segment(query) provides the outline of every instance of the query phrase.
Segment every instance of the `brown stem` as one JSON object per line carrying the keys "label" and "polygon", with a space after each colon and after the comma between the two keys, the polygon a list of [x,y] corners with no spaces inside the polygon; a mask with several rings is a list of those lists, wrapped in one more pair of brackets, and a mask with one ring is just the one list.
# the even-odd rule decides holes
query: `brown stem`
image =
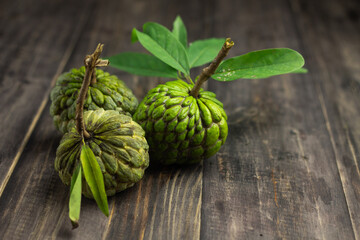
{"label": "brown stem", "polygon": [[207,81],[214,73],[223,59],[225,58],[228,53],[229,49],[234,45],[234,41],[233,43],[230,38],[227,38],[224,44],[216,57],[209,66],[203,69],[199,77],[194,86],[190,92],[190,95],[196,98],[198,95],[201,87],[203,83]]}
{"label": "brown stem", "polygon": [[90,85],[91,84],[92,85],[96,84],[97,80],[96,79],[96,71],[93,71],[91,81]]}
{"label": "brown stem", "polygon": [[103,48],[103,44],[98,44],[98,45],[93,54],[89,55],[86,56],[84,60],[85,70],[86,68],[84,79],[77,99],[76,106],[76,117],[75,115],[76,126],[77,130],[82,137],[86,138],[90,138],[90,134],[86,131],[85,125],[83,117],[83,108],[85,100],[88,90],[88,88],[95,74],[95,68],[98,66],[107,66],[109,63],[109,61],[100,59],[99,58]]}

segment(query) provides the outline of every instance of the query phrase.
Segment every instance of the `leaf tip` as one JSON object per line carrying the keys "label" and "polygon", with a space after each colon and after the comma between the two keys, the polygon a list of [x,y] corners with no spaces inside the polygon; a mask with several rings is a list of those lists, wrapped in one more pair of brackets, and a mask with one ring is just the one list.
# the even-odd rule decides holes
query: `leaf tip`
{"label": "leaf tip", "polygon": [[103,214],[107,217],[109,217],[109,211],[107,199],[105,202],[107,203],[103,205],[105,206],[99,206],[99,207]]}
{"label": "leaf tip", "polygon": [[291,72],[291,73],[300,74],[304,74],[308,73],[308,69],[301,67],[303,68],[300,68]]}
{"label": "leaf tip", "polygon": [[71,220],[72,227],[72,231],[73,230],[79,227],[79,224],[77,220],[75,221]]}
{"label": "leaf tip", "polygon": [[108,211],[104,213],[106,217],[109,217],[109,211],[107,210]]}
{"label": "leaf tip", "polygon": [[138,41],[137,30],[136,28],[133,28],[131,35],[131,43],[134,43]]}
{"label": "leaf tip", "polygon": [[174,22],[179,21],[183,22],[182,21],[182,19],[180,15],[178,13],[174,21]]}

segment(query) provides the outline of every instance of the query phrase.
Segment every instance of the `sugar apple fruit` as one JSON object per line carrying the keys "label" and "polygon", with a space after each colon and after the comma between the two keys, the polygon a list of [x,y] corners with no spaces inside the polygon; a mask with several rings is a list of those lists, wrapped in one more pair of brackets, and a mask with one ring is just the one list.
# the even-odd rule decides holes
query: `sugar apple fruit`
{"label": "sugar apple fruit", "polygon": [[[122,113],[128,113],[132,115],[135,112],[138,102],[131,90],[120,80],[115,76],[96,68],[96,84],[90,84],[84,106],[84,111],[89,110],[95,110],[101,108],[108,110],[116,110]],[[57,80],[56,85],[52,90],[50,96],[52,102],[50,108],[50,113],[53,118],[54,123],[57,129],[64,133],[66,133],[75,123],[74,119],[76,114],[76,102],[85,74],[85,66],[62,74]]]}
{"label": "sugar apple fruit", "polygon": [[134,120],[138,122],[144,129],[146,133],[146,137],[150,147],[150,155],[151,161],[167,165],[176,163],[177,164],[197,163],[215,154],[225,142],[228,133],[227,116],[223,108],[223,104],[217,99],[214,93],[200,89],[198,97],[195,98],[189,94],[193,86],[181,80],[177,80],[161,84],[149,91],[147,95],[140,104],[133,116]]}
{"label": "sugar apple fruit", "polygon": [[[132,186],[142,178],[145,170],[149,164],[149,156],[148,151],[149,147],[145,138],[145,133],[139,124],[133,121],[131,117],[117,112],[113,110],[107,110],[99,109],[94,111],[90,110],[84,113],[84,119],[87,130],[91,137],[85,140],[87,145],[91,148],[95,155],[103,174],[106,194],[110,196],[116,193]],[[82,144],[82,138],[74,126],[69,132],[64,135],[56,152],[55,168],[64,184],[69,185],[71,182],[71,178],[76,166],[80,163],[80,155]],[[90,188],[86,182],[84,177],[82,177],[82,193],[87,197],[91,198],[92,194]]]}

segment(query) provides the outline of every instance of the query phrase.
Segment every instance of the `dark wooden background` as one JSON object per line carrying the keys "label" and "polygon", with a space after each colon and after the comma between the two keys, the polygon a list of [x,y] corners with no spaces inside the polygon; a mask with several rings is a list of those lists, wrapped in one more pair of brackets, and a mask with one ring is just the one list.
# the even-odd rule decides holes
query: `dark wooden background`
{"label": "dark wooden background", "polygon": [[[71,0],[0,0],[0,221],[0,239],[262,239],[360,239],[360,3],[356,0],[268,0],[176,1],[161,0],[145,1],[125,0],[119,1]],[[147,21],[157,21],[170,28],[177,14],[181,15],[188,29],[189,41],[213,37],[231,37],[236,43],[229,56],[239,55],[253,50],[276,47],[289,47],[297,50],[304,55],[309,73],[305,75],[286,75],[263,80],[242,80],[226,83],[210,80],[205,87],[215,92],[224,105],[229,117],[229,138],[217,155],[196,166],[152,168],[148,169],[143,180],[134,187],[108,199],[111,216],[107,218],[98,210],[94,201],[83,199],[80,228],[72,231],[68,215],[69,188],[63,185],[54,169],[55,152],[61,136],[54,128],[49,112],[49,91],[60,73],[81,65],[85,55],[93,51],[97,43],[105,43],[104,57],[123,51],[143,51],[139,44],[130,44],[130,34],[133,27],[139,28]],[[138,77],[108,68],[126,82],[140,100],[153,86],[167,79]]]}

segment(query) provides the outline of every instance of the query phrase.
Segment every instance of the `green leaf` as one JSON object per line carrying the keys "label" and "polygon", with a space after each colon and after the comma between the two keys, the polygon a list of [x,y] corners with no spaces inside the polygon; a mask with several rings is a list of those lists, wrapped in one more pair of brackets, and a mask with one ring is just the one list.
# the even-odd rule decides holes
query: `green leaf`
{"label": "green leaf", "polygon": [[221,49],[226,39],[222,38],[210,38],[212,39],[199,40],[192,43],[190,45],[188,49],[189,60],[190,68],[200,66],[204,64],[212,61],[217,55]]}
{"label": "green leaf", "polygon": [[292,73],[296,73],[303,74],[308,73],[308,70],[305,68],[300,68],[296,70],[291,72]]}
{"label": "green leaf", "polygon": [[103,176],[99,165],[92,150],[84,143],[81,151],[80,158],[84,172],[84,174],[86,181],[89,186],[94,198],[102,212],[107,216],[109,216],[108,204],[107,197],[105,191]]}
{"label": "green leaf", "polygon": [[82,184],[81,186],[82,180],[82,176],[81,167],[82,166],[78,165],[74,172],[72,176],[70,189],[69,210],[69,217],[71,221],[73,228],[73,229],[78,227],[79,225],[78,223],[80,215],[81,204]]}
{"label": "green leaf", "polygon": [[139,41],[139,40],[136,33],[138,31],[134,28],[132,31],[131,36],[131,43],[135,43],[135,42]]}
{"label": "green leaf", "polygon": [[186,50],[187,46],[187,31],[185,26],[180,16],[177,16],[173,24],[173,28],[172,32],[174,35],[184,47]]}
{"label": "green leaf", "polygon": [[189,75],[189,66],[187,53],[185,49],[179,41],[175,37],[170,31],[163,26],[156,23],[149,22],[149,23],[144,24],[143,29],[144,33],[141,32],[135,29],[133,30],[137,38],[143,46],[146,49],[159,59],[170,66],[182,72],[187,75]]}
{"label": "green leaf", "polygon": [[177,78],[178,75],[176,70],[168,65],[164,63],[155,57],[151,55],[140,53],[126,52],[116,55],[112,56],[108,59],[110,62],[110,66],[114,67],[127,72],[138,75],[147,76],[155,76],[173,78]]}
{"label": "green leaf", "polygon": [[271,76],[283,74],[290,73],[300,68],[304,65],[304,60],[302,56],[297,52],[293,50],[285,48],[279,48],[277,49],[269,49],[256,51],[232,58],[226,60],[220,64],[212,78],[219,81],[230,81],[241,78],[246,79],[253,79],[266,78]]}

